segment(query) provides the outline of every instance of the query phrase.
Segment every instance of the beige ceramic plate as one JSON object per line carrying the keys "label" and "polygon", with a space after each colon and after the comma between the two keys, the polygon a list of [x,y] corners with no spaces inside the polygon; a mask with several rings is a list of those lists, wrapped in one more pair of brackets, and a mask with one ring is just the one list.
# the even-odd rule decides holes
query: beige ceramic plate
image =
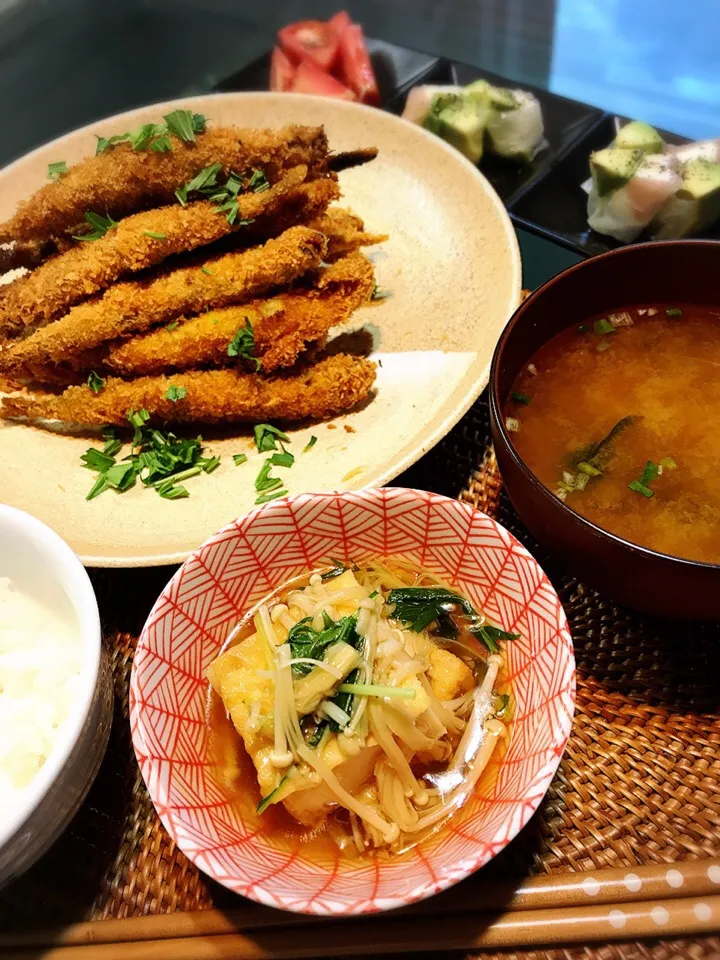
{"label": "beige ceramic plate", "polygon": [[[213,124],[276,126],[291,122],[325,126],[334,151],[372,144],[380,149],[376,162],[340,174],[344,202],[363,217],[369,230],[390,234],[389,242],[370,250],[380,288],[390,295],[382,303],[360,310],[351,323],[372,333],[375,357],[380,361],[375,399],[366,407],[330,423],[289,431],[296,455],[314,434],[318,443],[284,475],[290,493],[354,489],[385,484],[408,467],[449,431],[485,387],[496,339],[520,299],[520,258],[514,231],[501,202],[483,175],[457,152],[423,130],[379,110],[333,100],[289,94],[233,93],[182,100],[141,109],[87,126],[31,153],[0,172],[0,218],[9,217],[18,202],[44,182],[49,161],[73,162],[94,151],[96,134],[120,133],[180,106],[205,114]],[[215,531],[252,508],[256,496],[253,483],[262,459],[254,450],[247,430],[240,428],[220,438],[204,431],[211,450],[223,458],[214,474],[189,480],[190,498],[169,502],[138,486],[122,496],[109,492],[88,503],[85,498],[94,476],[79,463],[89,439],[4,422],[0,426],[0,500],[34,514],[57,531],[89,566],[144,566],[180,562]],[[249,462],[236,468],[230,454],[247,452]]]}

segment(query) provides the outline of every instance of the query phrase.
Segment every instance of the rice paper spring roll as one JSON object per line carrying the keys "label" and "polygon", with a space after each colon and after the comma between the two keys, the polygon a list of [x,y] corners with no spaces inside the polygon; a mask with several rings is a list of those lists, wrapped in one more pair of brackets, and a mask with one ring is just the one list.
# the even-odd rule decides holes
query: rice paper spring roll
{"label": "rice paper spring roll", "polygon": [[720,162],[720,138],[716,139],[699,141],[692,142],[678,146],[668,146],[668,151],[672,153],[682,165],[696,159],[703,159],[712,162]]}
{"label": "rice paper spring roll", "polygon": [[677,159],[670,154],[646,154],[641,150],[630,150],[619,148],[609,148],[591,155],[592,185],[588,199],[588,223],[592,229],[623,242],[632,242],[649,226],[666,203],[682,185]]}
{"label": "rice paper spring roll", "polygon": [[700,232],[708,228],[720,218],[720,162],[713,161],[706,156],[700,155],[681,164],[681,183],[675,195],[669,198],[658,213],[653,226],[653,239],[676,239]]}
{"label": "rice paper spring roll", "polygon": [[487,106],[486,133],[488,148],[491,152],[501,157],[521,162],[530,162],[544,145],[544,127],[540,103],[532,93],[521,89],[508,89],[495,87],[482,79],[469,85],[466,89],[468,94],[480,108]]}

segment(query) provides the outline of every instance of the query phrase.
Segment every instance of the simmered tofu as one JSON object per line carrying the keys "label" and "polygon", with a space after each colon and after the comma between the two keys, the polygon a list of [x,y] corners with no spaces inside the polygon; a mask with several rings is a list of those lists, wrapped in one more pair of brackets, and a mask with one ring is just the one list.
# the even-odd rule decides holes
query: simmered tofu
{"label": "simmered tofu", "polygon": [[467,665],[459,658],[450,652],[440,647],[434,647],[429,653],[430,665],[428,673],[433,691],[440,701],[451,700],[462,695],[472,689],[474,685],[473,674]]}

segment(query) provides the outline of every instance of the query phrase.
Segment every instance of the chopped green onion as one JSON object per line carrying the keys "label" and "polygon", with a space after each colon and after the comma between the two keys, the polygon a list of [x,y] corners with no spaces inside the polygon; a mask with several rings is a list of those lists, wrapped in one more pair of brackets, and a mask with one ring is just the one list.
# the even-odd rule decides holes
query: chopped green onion
{"label": "chopped green onion", "polygon": [[175,329],[179,326],[179,320],[175,320],[173,321],[167,325],[166,330],[171,331]]}
{"label": "chopped green onion", "polygon": [[661,460],[659,466],[665,470],[669,470],[671,471],[677,469],[677,463],[670,457],[666,457]]}
{"label": "chopped green onion", "polygon": [[582,461],[577,464],[577,469],[583,474],[589,477],[596,477],[602,474],[601,470],[586,461]]}
{"label": "chopped green onion", "polygon": [[243,453],[238,454],[234,454],[232,458],[235,465],[238,466],[248,461],[247,455]]}
{"label": "chopped green onion", "polygon": [[593,325],[594,332],[599,335],[609,334],[615,332],[615,328],[609,320],[605,318],[602,318],[595,321]]}
{"label": "chopped green onion", "polygon": [[413,688],[403,688],[371,684],[343,683],[338,686],[338,691],[368,696],[393,698],[404,699],[415,699],[417,691]]}
{"label": "chopped green onion", "polygon": [[590,476],[583,473],[579,473],[575,478],[574,489],[580,491],[584,490],[587,486],[590,480]]}
{"label": "chopped green onion", "polygon": [[597,352],[605,352],[611,348],[611,343],[606,340],[598,344],[596,348]]}
{"label": "chopped green onion", "polygon": [[683,316],[683,310],[679,308],[668,308],[664,311],[668,317],[679,317]]}
{"label": "chopped green onion", "polygon": [[640,493],[646,498],[651,498],[654,496],[654,492],[638,480],[633,480],[628,485],[630,490]]}
{"label": "chopped green onion", "polygon": [[317,441],[317,437],[313,435],[303,449],[303,453],[308,451],[314,446]]}
{"label": "chopped green onion", "polygon": [[511,399],[514,401],[523,405],[528,405],[531,401],[531,397],[527,394],[519,392],[513,391],[511,394]]}
{"label": "chopped green onion", "polygon": [[214,273],[208,267],[204,266],[200,270],[205,274],[210,276],[214,276]]}

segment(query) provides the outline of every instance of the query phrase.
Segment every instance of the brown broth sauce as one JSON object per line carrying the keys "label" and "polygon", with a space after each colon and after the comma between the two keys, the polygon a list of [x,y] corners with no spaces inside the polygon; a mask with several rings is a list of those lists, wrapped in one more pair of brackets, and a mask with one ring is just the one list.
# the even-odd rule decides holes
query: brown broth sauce
{"label": "brown broth sauce", "polygon": [[[607,334],[595,333],[594,324],[600,315],[583,322],[587,333],[574,326],[553,337],[531,360],[538,372],[522,371],[512,390],[531,399],[526,405],[511,398],[504,413],[520,421],[520,429],[510,435],[519,454],[545,486],[555,491],[564,470],[573,470],[573,455],[590,443],[599,441],[625,416],[639,417],[612,443],[612,454],[602,476],[589,481],[584,490],[569,492],[566,504],[597,525],[633,542],[667,554],[714,563],[720,563],[720,311],[684,304],[648,304],[639,309],[659,311],[652,316],[638,314],[638,307],[628,308],[634,323]],[[649,485],[654,494],[650,499],[628,488],[628,483],[641,477],[647,460],[657,464],[667,456],[676,462],[677,470],[666,470]],[[681,316],[667,315],[667,309],[683,311]]]}
{"label": "brown broth sauce", "polygon": [[[230,719],[219,695],[210,687],[208,696],[206,716],[209,730],[207,759],[210,765],[215,767],[217,780],[230,794],[233,806],[251,831],[257,832],[270,844],[291,852],[301,848],[304,856],[319,862],[336,861],[339,853],[343,859],[352,860],[361,857],[353,843],[347,842],[341,852],[332,833],[342,836],[349,841],[352,836],[348,819],[340,808],[315,827],[307,827],[297,822],[287,811],[282,803],[270,805],[260,817],[256,809],[261,797],[254,765]],[[475,788],[475,794],[488,794],[494,783],[511,735],[514,702],[511,698],[508,737],[498,743],[492,758]],[[243,617],[219,653],[239,644],[254,633],[253,617],[260,603]],[[285,601],[289,592],[307,586],[311,574],[307,573],[290,581],[260,602],[271,604]],[[499,693],[510,693],[505,664],[500,669],[494,690]],[[400,854],[391,854],[384,850],[370,850],[368,855],[397,858]],[[460,810],[454,817],[463,817]],[[415,769],[416,774],[427,771]]]}

